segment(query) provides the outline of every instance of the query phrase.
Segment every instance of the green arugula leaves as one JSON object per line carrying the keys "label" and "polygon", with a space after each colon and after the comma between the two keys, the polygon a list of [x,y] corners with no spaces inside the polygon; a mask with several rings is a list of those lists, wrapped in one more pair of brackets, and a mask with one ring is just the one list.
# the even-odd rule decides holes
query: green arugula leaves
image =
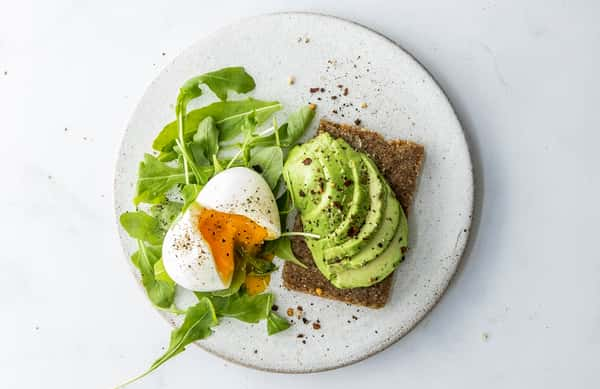
{"label": "green arugula leaves", "polygon": [[184,202],[183,204],[182,211],[185,211],[189,206],[195,200],[199,193],[202,187],[201,185],[193,184],[187,184],[189,185],[184,185],[181,191],[181,194]]}
{"label": "green arugula leaves", "polygon": [[217,154],[219,149],[219,133],[215,121],[212,116],[208,116],[200,122],[197,132],[193,137],[193,141],[190,146],[197,164],[209,164]]}
{"label": "green arugula leaves", "polygon": [[[132,255],[131,259],[134,264],[140,271],[142,284],[147,293],[149,300],[157,307],[163,309],[177,311],[173,306],[175,295],[175,284],[166,273],[162,265],[161,256],[161,247],[165,232],[160,223],[157,219],[140,210],[136,212],[127,212],[121,215],[120,220],[122,226],[127,231],[129,235],[137,240],[138,250]],[[157,275],[157,270],[161,273]]]}
{"label": "green arugula leaves", "polygon": [[[146,154],[139,166],[134,205],[146,204],[143,211],[126,212],[120,216],[121,225],[130,236],[136,240],[138,249],[131,257],[132,262],[140,270],[142,283],[150,300],[157,308],[177,314],[185,314],[183,324],[172,332],[168,350],[150,366],[149,370],[124,385],[145,376],[182,351],[191,343],[209,336],[221,317],[228,317],[248,323],[257,323],[264,320],[269,335],[285,330],[291,325],[286,319],[272,311],[274,296],[270,293],[248,295],[244,284],[247,275],[265,276],[278,269],[274,262],[264,259],[266,253],[305,267],[293,254],[289,238],[285,236],[265,244],[261,255],[251,256],[241,252],[236,253],[234,274],[229,288],[220,291],[196,293],[199,302],[183,311],[174,306],[177,286],[166,272],[161,256],[163,239],[169,227],[194,201],[208,180],[223,170],[236,166],[251,168],[260,173],[278,198],[278,205],[282,219],[294,206],[281,178],[286,151],[300,139],[314,118],[315,106],[308,105],[289,115],[287,122],[279,126],[274,117],[271,129],[257,130],[283,107],[279,102],[250,98],[228,101],[230,93],[249,93],[256,86],[253,78],[241,67],[228,67],[194,77],[181,86],[175,107],[175,120],[165,126],[154,140],[152,147],[159,155]],[[221,100],[187,112],[188,103],[203,94],[203,84]],[[238,149],[234,157],[226,152],[230,148]],[[178,194],[182,200],[172,201]]]}
{"label": "green arugula leaves", "polygon": [[271,311],[267,317],[267,331],[269,336],[285,330],[290,327],[290,323],[284,318],[276,313]]}
{"label": "green arugula leaves", "polygon": [[258,257],[251,256],[246,254],[245,259],[248,264],[250,268],[249,275],[264,276],[270,274],[278,269],[276,265],[271,261]]}
{"label": "green arugula leaves", "polygon": [[140,164],[138,172],[138,178],[136,191],[136,195],[134,199],[134,204],[145,203],[153,204],[162,202],[165,197],[165,193],[175,185],[186,182],[186,176],[182,168],[168,166],[167,164],[160,161],[155,157],[149,154],[145,154],[144,159]]}
{"label": "green arugula leaves", "polygon": [[264,293],[252,296],[247,294],[245,290],[242,289],[235,294],[225,297],[210,295],[199,295],[199,299],[208,298],[212,302],[218,317],[227,317],[249,323],[257,323],[263,320],[267,320],[267,331],[268,335],[272,335],[290,327],[290,323],[284,318],[278,315],[272,311],[274,296],[270,293]]}
{"label": "green arugula leaves", "polygon": [[165,231],[162,229],[158,220],[144,212],[140,211],[135,212],[125,212],[120,217],[120,223],[125,230],[132,238],[147,242],[153,245],[161,245],[163,240]]}
{"label": "green arugula leaves", "polygon": [[[263,123],[274,113],[281,109],[282,105],[276,101],[264,101],[251,98],[241,100],[216,102],[202,108],[193,110],[186,115],[184,129],[184,137],[188,141],[196,132],[200,123],[207,117],[212,116],[220,133],[220,141],[226,141],[236,137],[240,134],[241,128],[247,116],[254,113],[259,124]],[[154,141],[152,148],[158,151],[169,151],[173,147],[178,136],[177,122],[175,121],[165,126]]]}
{"label": "green arugula leaves", "polygon": [[246,93],[252,91],[255,87],[255,80],[247,73],[243,67],[228,67],[215,71],[206,73],[190,80],[188,83],[196,82],[199,84],[206,84],[215,95],[222,101],[227,100],[228,91],[234,91],[238,93]]}
{"label": "green arugula leaves", "polygon": [[245,291],[241,291],[228,297],[222,297],[214,296],[209,298],[214,302],[216,310],[218,316],[230,317],[248,323],[256,323],[267,318],[268,314],[271,310],[273,303],[273,295],[269,293],[264,293],[250,296]]}
{"label": "green arugula leaves", "polygon": [[291,240],[287,237],[281,237],[275,240],[268,241],[263,248],[263,252],[268,253],[272,253],[276,256],[285,261],[288,261],[292,263],[305,269],[308,267],[294,256],[291,246]]}
{"label": "green arugula leaves", "polygon": [[[144,242],[138,239],[138,250],[137,254],[138,266],[141,273],[142,283],[151,302],[156,306],[160,308],[167,309],[172,308],[175,296],[175,283],[169,278],[162,276],[159,280],[155,273],[155,266],[160,261],[160,257],[156,255],[156,250],[149,250]],[[162,268],[159,264],[158,269]]]}
{"label": "green arugula leaves", "polygon": [[183,324],[178,328],[172,331],[169,346],[166,352],[152,364],[148,370],[142,374],[116,387],[122,388],[146,376],[155,370],[167,361],[185,350],[185,347],[194,342],[206,338],[212,334],[211,327],[216,326],[218,321],[214,307],[211,301],[207,298],[202,298],[197,304],[187,309]]}
{"label": "green arugula leaves", "polygon": [[279,133],[279,141],[281,146],[286,147],[291,147],[302,137],[315,116],[315,110],[314,106],[306,105],[296,112],[291,114],[288,118],[287,122],[278,129]]}
{"label": "green arugula leaves", "polygon": [[166,232],[170,226],[177,217],[182,211],[183,203],[165,200],[162,203],[153,205],[151,206],[149,211],[151,216],[157,220],[160,229]]}
{"label": "green arugula leaves", "polygon": [[249,162],[249,166],[261,174],[272,190],[276,187],[278,181],[282,174],[283,166],[283,152],[281,148],[276,146],[269,147],[262,147],[251,150]]}

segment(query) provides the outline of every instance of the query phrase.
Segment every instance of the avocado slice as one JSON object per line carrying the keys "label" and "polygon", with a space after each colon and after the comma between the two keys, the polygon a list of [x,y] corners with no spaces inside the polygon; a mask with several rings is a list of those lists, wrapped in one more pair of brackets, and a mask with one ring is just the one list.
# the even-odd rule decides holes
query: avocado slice
{"label": "avocado slice", "polygon": [[368,240],[366,245],[358,252],[350,257],[345,257],[335,263],[330,264],[330,268],[332,272],[340,272],[352,269],[358,269],[377,258],[382,253],[385,251],[392,241],[395,233],[401,220],[401,215],[402,211],[398,201],[389,187],[385,184],[386,197],[385,204],[385,214],[381,219],[379,227],[376,231]]}
{"label": "avocado slice", "polygon": [[350,200],[349,208],[345,218],[333,232],[328,237],[333,245],[339,244],[349,239],[349,231],[353,228],[357,230],[362,226],[364,222],[371,203],[369,197],[368,188],[363,183],[369,179],[369,174],[367,166],[360,154],[355,151],[343,140],[337,139],[336,141],[345,152],[349,163],[351,174],[351,178],[347,178],[344,182],[344,186],[353,194]]}
{"label": "avocado slice", "polygon": [[[362,225],[356,234],[341,244],[324,250],[323,256],[327,263],[331,264],[339,262],[351,257],[360,252],[370,244],[371,239],[378,230],[385,229],[385,232],[379,237],[379,241],[384,243],[386,247],[397,225],[398,219],[398,213],[397,208],[390,208],[388,213],[388,202],[390,198],[397,203],[397,201],[391,192],[387,184],[380,175],[373,161],[364,154],[361,157],[367,167],[368,179],[369,205],[369,210]],[[383,215],[392,220],[389,221],[383,220]],[[387,230],[392,229],[391,235]]]}
{"label": "avocado slice", "polygon": [[[352,182],[353,165],[362,161],[359,155],[354,152],[353,162],[349,163],[350,159],[346,154],[343,144],[334,140],[329,134],[324,134],[310,142],[292,150],[284,167],[284,177],[296,205],[300,212],[305,231],[315,233],[325,237],[333,233],[338,227],[343,226],[349,214],[353,218],[359,213],[354,210],[354,204],[361,205],[355,208],[366,207],[362,198],[357,198],[353,186],[348,186],[346,182]],[[325,247],[332,241],[328,239],[321,239],[319,247]],[[345,144],[345,148],[351,150],[349,146]],[[360,192],[365,190],[359,186]],[[358,197],[363,194],[358,191]],[[332,242],[337,245],[337,240]]]}
{"label": "avocado slice", "polygon": [[346,180],[351,174],[351,169],[348,163],[347,157],[344,151],[340,146],[331,136],[321,137],[321,146],[314,155],[322,167],[324,179],[320,184],[324,186],[324,191],[319,204],[315,207],[309,207],[301,211],[303,224],[308,231],[324,236],[335,230],[344,219],[346,210],[349,208],[352,200],[352,192],[347,189],[344,184]]}
{"label": "avocado slice", "polygon": [[311,142],[301,146],[297,146],[290,150],[288,157],[283,170],[283,176],[294,203],[298,209],[302,210],[320,203],[322,194],[320,190],[316,191],[314,188],[324,181],[322,167],[318,160],[312,158],[314,151],[319,145]]}
{"label": "avocado slice", "polygon": [[387,249],[376,258],[362,267],[357,269],[351,269],[336,273],[329,272],[329,279],[333,285],[339,288],[347,288],[368,287],[384,279],[392,273],[404,257],[403,248],[407,247],[408,237],[408,227],[406,217],[401,209],[400,221],[395,234]]}
{"label": "avocado slice", "polygon": [[[370,207],[370,201],[367,186],[363,183],[368,180],[368,173],[366,165],[360,154],[351,149],[344,141],[340,140],[337,142],[346,155],[346,159],[351,175],[345,177],[343,185],[337,189],[345,191],[344,201],[340,206],[344,213],[344,217],[334,230],[325,235],[321,234],[321,239],[312,242],[311,247],[318,257],[322,257],[330,248],[335,247],[351,239],[357,234],[364,222]],[[303,223],[306,223],[309,219],[303,216]],[[350,231],[357,231],[351,234]]]}
{"label": "avocado slice", "polygon": [[323,138],[321,142],[311,142],[291,150],[283,171],[283,175],[295,205],[300,211],[303,220],[307,220],[305,228],[308,232],[321,233],[322,229],[327,228],[332,213],[339,213],[339,210],[332,209],[330,202],[341,202],[343,194],[337,193],[335,183],[330,179],[333,166],[324,166],[322,162],[327,161],[333,162],[331,158],[326,159],[318,157],[324,153],[324,149],[328,149],[333,140],[330,136],[328,140]]}

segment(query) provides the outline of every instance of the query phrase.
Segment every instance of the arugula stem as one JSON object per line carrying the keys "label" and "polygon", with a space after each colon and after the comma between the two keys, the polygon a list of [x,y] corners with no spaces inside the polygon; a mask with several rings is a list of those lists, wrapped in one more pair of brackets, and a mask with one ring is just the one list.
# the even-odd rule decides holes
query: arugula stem
{"label": "arugula stem", "polygon": [[[176,143],[182,152],[184,163],[184,168],[188,166],[192,171],[192,172],[196,178],[197,183],[201,183],[202,176],[192,158],[189,154],[184,144],[177,138]],[[189,176],[186,175],[186,180],[187,180],[186,184],[189,184]]]}
{"label": "arugula stem", "polygon": [[226,169],[229,169],[238,158],[239,158],[243,151],[245,146],[245,143],[240,150],[234,156],[230,161],[226,167]]}
{"label": "arugula stem", "polygon": [[[184,120],[186,113],[186,108],[188,100],[185,95],[181,91],[177,99],[176,110],[178,129],[178,134],[180,145],[181,151],[185,154],[184,129]],[[189,184],[188,167],[188,163],[185,157],[183,162],[186,184]]]}
{"label": "arugula stem", "polygon": [[321,237],[320,235],[311,233],[303,232],[288,231],[281,234],[280,237],[284,237],[299,236],[312,238],[316,239],[320,239]]}
{"label": "arugula stem", "polygon": [[153,368],[152,368],[141,374],[135,377],[130,379],[123,383],[116,386],[114,389],[119,389],[123,388],[136,381],[148,375],[153,372],[156,368],[157,367]]}
{"label": "arugula stem", "polygon": [[276,143],[277,147],[281,147],[280,143],[278,127],[276,118],[274,116],[273,119],[273,124],[274,134],[275,132]]}
{"label": "arugula stem", "polygon": [[186,313],[186,310],[183,310],[178,308],[173,304],[171,307],[167,308],[163,308],[155,305],[156,308],[162,311],[172,313],[177,315],[181,315]]}

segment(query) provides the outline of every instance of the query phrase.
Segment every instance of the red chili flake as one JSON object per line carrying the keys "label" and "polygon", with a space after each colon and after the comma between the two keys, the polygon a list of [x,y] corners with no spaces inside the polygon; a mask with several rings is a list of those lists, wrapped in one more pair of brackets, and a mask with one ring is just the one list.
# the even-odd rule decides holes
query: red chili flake
{"label": "red chili flake", "polygon": [[332,109],[332,113],[337,114],[338,112],[338,111],[334,109],[333,111]]}
{"label": "red chili flake", "polygon": [[354,226],[351,226],[348,231],[348,236],[352,237],[358,234],[359,233],[359,229]]}
{"label": "red chili flake", "polygon": [[349,179],[347,179],[346,181],[345,179],[344,186],[348,187],[352,185],[353,181]]}
{"label": "red chili flake", "polygon": [[313,329],[318,330],[322,327],[321,326],[320,324],[315,322],[315,323],[312,324],[313,328]]}
{"label": "red chili flake", "polygon": [[309,89],[310,93],[314,93],[319,92],[320,88],[316,87],[312,88]]}
{"label": "red chili flake", "polygon": [[303,162],[304,165],[310,165],[312,163],[312,159],[308,157],[304,159]]}
{"label": "red chili flake", "polygon": [[346,96],[347,96],[349,92],[348,88],[344,88],[343,95]]}
{"label": "red chili flake", "polygon": [[301,197],[305,197],[306,195],[306,193],[302,190],[299,191],[299,196]]}
{"label": "red chili flake", "polygon": [[304,334],[299,334],[298,333],[297,338],[303,338],[304,336]]}
{"label": "red chili flake", "polygon": [[337,96],[333,95],[335,96],[331,96],[332,101],[333,100],[336,100],[337,98]]}

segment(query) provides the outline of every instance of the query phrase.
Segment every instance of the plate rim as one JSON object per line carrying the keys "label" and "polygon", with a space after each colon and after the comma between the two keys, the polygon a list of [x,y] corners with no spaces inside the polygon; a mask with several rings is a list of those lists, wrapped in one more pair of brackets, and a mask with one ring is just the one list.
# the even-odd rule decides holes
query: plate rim
{"label": "plate rim", "polygon": [[[429,305],[425,305],[421,316],[403,330],[392,336],[365,354],[334,365],[320,368],[311,368],[300,370],[281,368],[272,368],[255,365],[231,358],[215,350],[207,348],[199,340],[192,343],[210,354],[236,365],[255,370],[283,374],[309,374],[330,371],[356,364],[386,350],[410,333],[437,305],[442,299],[457,273],[470,239],[475,201],[475,190],[473,168],[473,158],[470,145],[462,123],[447,93],[430,71],[408,50],[394,40],[375,29],[358,22],[342,17],[325,13],[309,11],[283,11],[265,13],[239,18],[232,22],[222,26],[196,40],[179,52],[179,54],[170,61],[147,86],[131,113],[125,129],[121,131],[121,139],[115,163],[113,182],[113,208],[120,245],[127,263],[139,289],[146,294],[136,274],[136,270],[129,260],[128,253],[121,241],[123,237],[121,233],[116,195],[118,172],[125,144],[125,136],[135,113],[141,104],[142,99],[160,76],[164,72],[182,55],[200,42],[218,34],[222,31],[232,26],[266,17],[277,16],[316,16],[353,25],[376,35],[394,46],[405,54],[426,74],[441,93],[457,123],[460,128],[466,149],[467,155],[466,161],[472,189],[468,192],[469,196],[467,209],[469,214],[464,240],[454,249],[458,260],[446,279],[440,285],[440,292]],[[168,323],[170,327],[176,327],[168,313],[152,306],[153,310]]]}

